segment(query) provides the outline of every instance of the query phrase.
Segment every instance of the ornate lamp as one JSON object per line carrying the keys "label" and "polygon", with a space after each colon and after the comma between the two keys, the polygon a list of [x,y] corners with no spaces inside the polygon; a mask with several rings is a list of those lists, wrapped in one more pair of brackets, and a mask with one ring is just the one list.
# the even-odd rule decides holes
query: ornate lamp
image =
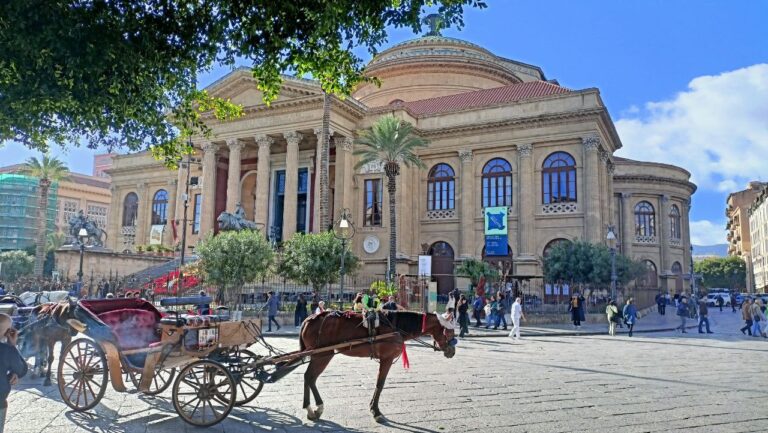
{"label": "ornate lamp", "polygon": [[341,309],[343,309],[344,283],[345,271],[345,259],[347,243],[349,241],[355,236],[355,227],[352,221],[350,210],[346,208],[343,209],[339,218],[333,227],[334,236],[342,242],[342,252],[340,268],[340,287]]}

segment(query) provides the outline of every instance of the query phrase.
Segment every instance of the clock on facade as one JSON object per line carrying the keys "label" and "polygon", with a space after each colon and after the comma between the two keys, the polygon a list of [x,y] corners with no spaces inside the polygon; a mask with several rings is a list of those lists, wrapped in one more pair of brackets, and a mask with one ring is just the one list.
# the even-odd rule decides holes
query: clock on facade
{"label": "clock on facade", "polygon": [[367,237],[366,237],[363,243],[363,248],[366,253],[371,254],[375,253],[378,250],[380,242],[378,237],[372,235]]}

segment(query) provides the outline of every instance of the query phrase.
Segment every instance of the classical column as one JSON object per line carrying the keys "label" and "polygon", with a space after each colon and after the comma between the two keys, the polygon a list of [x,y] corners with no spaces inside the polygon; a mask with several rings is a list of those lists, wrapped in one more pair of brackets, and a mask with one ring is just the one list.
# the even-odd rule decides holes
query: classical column
{"label": "classical column", "polygon": [[613,178],[615,170],[614,164],[609,160],[607,163],[607,180],[606,178],[607,186],[607,192],[609,200],[608,205],[608,220],[609,224],[614,224],[617,219],[616,215],[614,189],[614,182]]}
{"label": "classical column", "polygon": [[666,195],[659,195],[659,217],[656,223],[656,231],[659,236],[660,256],[661,261],[659,269],[662,275],[670,273],[671,264],[670,259],[670,246],[671,228],[669,215],[670,213],[670,198]]}
{"label": "classical column", "polygon": [[231,139],[226,141],[229,148],[228,176],[227,181],[227,192],[226,211],[230,212],[234,212],[236,206],[241,200],[240,178],[241,172],[241,155],[244,144],[240,141],[236,139]]}
{"label": "classical column", "polygon": [[535,187],[534,171],[532,154],[533,148],[532,144],[522,144],[517,146],[518,160],[518,170],[520,174],[520,188],[521,194],[517,197],[519,210],[518,232],[518,236],[520,240],[520,251],[519,255],[523,257],[535,257],[535,250],[534,239],[535,223],[534,198],[538,195],[534,193]]}
{"label": "classical column", "polygon": [[255,222],[263,226],[265,236],[269,236],[269,227],[267,222],[269,202],[270,160],[270,148],[274,141],[272,138],[265,135],[255,137],[258,145],[257,177],[256,184],[255,211]]}
{"label": "classical column", "polygon": [[146,182],[141,182],[136,185],[137,190],[138,204],[136,223],[135,242],[136,245],[144,245],[148,243],[148,234],[150,229],[149,222],[147,219],[147,215],[152,205],[151,200],[148,196],[147,191],[148,186]]}
{"label": "classical column", "polygon": [[217,153],[219,149],[219,145],[211,142],[202,145],[203,154],[202,165],[203,170],[202,201],[200,219],[200,230],[199,234],[201,239],[208,235],[214,229],[215,215],[215,202],[217,162]]}
{"label": "classical column", "polygon": [[586,240],[593,243],[597,243],[601,242],[603,238],[602,234],[603,228],[601,225],[600,210],[599,169],[598,151],[600,144],[600,139],[595,134],[582,138],[582,142],[584,149],[584,188],[586,199],[583,203],[584,207]]}
{"label": "classical column", "polygon": [[283,225],[282,240],[288,240],[296,232],[297,224],[297,205],[298,183],[298,160],[299,144],[304,136],[300,133],[294,131],[283,134],[287,142],[286,160],[284,205],[283,214]]}
{"label": "classical column", "polygon": [[119,217],[122,211],[122,203],[120,203],[121,194],[119,189],[115,184],[111,184],[109,188],[111,196],[110,201],[110,205],[108,213],[108,225],[106,229],[108,235],[107,242],[107,246],[114,251],[120,251],[123,249],[121,244],[122,240],[122,236],[119,236],[121,229]]}
{"label": "classical column", "polygon": [[[335,186],[334,209],[335,214],[332,219],[334,222],[340,216],[342,209],[351,207],[352,200],[353,165],[353,139],[349,137],[345,137],[335,141],[336,145]],[[355,213],[360,213],[353,211],[353,219]]]}
{"label": "classical column", "polygon": [[[320,217],[321,199],[321,178],[322,172],[321,168],[324,162],[325,164],[325,173],[328,173],[328,158],[323,158],[323,149],[322,128],[314,128],[314,133],[317,137],[317,141],[315,161],[315,184],[313,187],[314,191],[313,216],[313,232],[317,232],[324,231],[326,228],[321,227]],[[333,129],[329,129],[329,146],[334,133]]]}
{"label": "classical column", "polygon": [[[166,209],[167,219],[167,224],[166,231],[164,235],[164,244],[167,246],[172,246],[175,241],[173,237],[173,222],[175,211],[177,204],[178,183],[176,178],[168,180],[168,204]],[[181,226],[177,224],[177,236],[180,236],[179,230]]]}
{"label": "classical column", "polygon": [[460,258],[465,259],[473,257],[475,243],[474,220],[475,215],[474,190],[473,151],[466,149],[458,152],[461,163],[460,172],[461,180],[458,201],[460,205],[459,209],[460,213]]}
{"label": "classical column", "polygon": [[634,238],[635,229],[633,208],[631,204],[631,193],[621,193],[622,228],[623,233],[620,239],[622,247],[622,253],[626,256],[632,258],[632,246]]}

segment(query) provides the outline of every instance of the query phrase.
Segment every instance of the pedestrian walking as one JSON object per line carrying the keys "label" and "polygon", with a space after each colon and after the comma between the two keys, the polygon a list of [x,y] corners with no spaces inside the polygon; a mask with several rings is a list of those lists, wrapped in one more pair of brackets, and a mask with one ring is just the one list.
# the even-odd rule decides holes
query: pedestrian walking
{"label": "pedestrian walking", "polygon": [[469,316],[468,312],[469,306],[468,300],[466,299],[465,295],[461,294],[459,298],[457,310],[458,310],[458,319],[460,327],[460,333],[459,337],[463,337],[467,334],[469,334],[468,328],[469,320]]}
{"label": "pedestrian walking", "polygon": [[279,331],[281,327],[278,323],[275,318],[280,307],[280,302],[277,296],[275,296],[273,291],[269,291],[266,306],[268,310],[268,328],[267,332],[272,332],[271,326],[273,322],[277,327],[277,331]]}
{"label": "pedestrian walking", "polygon": [[761,336],[766,338],[766,317],[762,307],[762,302],[759,298],[754,301],[751,307],[752,317],[753,322],[752,329],[752,336],[757,337]]}
{"label": "pedestrian walking", "polygon": [[732,312],[736,312],[737,310],[737,305],[736,307],[737,301],[735,293],[731,293],[730,296],[730,301],[732,309]]}
{"label": "pedestrian walking", "polygon": [[623,309],[623,313],[624,321],[628,326],[628,336],[631,337],[633,336],[633,329],[638,317],[637,316],[637,309],[634,304],[634,300],[631,297],[627,299],[626,304]]}
{"label": "pedestrian walking", "polygon": [[22,357],[16,347],[17,342],[18,332],[14,329],[11,317],[0,312],[0,421],[0,433],[4,431],[5,422],[8,404],[7,399],[10,393],[11,387],[18,383],[18,379],[23,377],[27,372],[27,366],[26,362]]}
{"label": "pedestrian walking", "polygon": [[497,314],[495,322],[494,329],[498,329],[499,325],[503,322],[503,330],[507,330],[507,323],[505,317],[506,312],[506,308],[505,297],[503,293],[499,292],[497,294]]}
{"label": "pedestrian walking", "polygon": [[575,328],[577,329],[580,328],[583,314],[582,310],[583,308],[583,300],[578,293],[574,293],[571,297],[569,305],[568,310],[571,314],[571,319]]}
{"label": "pedestrian walking", "polygon": [[615,336],[617,323],[621,322],[621,316],[619,313],[618,308],[615,301],[610,298],[606,307],[606,313],[609,325],[609,336]]}
{"label": "pedestrian walking", "polygon": [[658,314],[663,316],[664,314],[664,309],[665,305],[664,305],[666,300],[663,294],[661,292],[656,295],[655,300],[655,301],[657,305],[657,310]]}
{"label": "pedestrian walking", "polygon": [[677,306],[676,313],[680,318],[681,322],[680,326],[675,329],[680,329],[682,333],[687,333],[686,328],[686,320],[689,314],[688,307],[688,302],[686,297],[680,297]]}
{"label": "pedestrian walking", "polygon": [[298,328],[300,327],[307,316],[307,302],[303,294],[300,294],[298,297],[295,308],[295,313],[294,317],[295,321],[295,327]]}
{"label": "pedestrian walking", "polygon": [[753,323],[752,316],[752,304],[753,300],[750,298],[746,298],[742,305],[742,318],[745,322],[745,326],[739,330],[744,334],[752,335],[752,327]]}
{"label": "pedestrian walking", "polygon": [[718,294],[716,297],[716,304],[718,307],[720,312],[724,311],[723,310],[724,299],[723,299],[722,295]]}
{"label": "pedestrian walking", "polygon": [[481,317],[483,310],[485,302],[483,296],[477,296],[474,300],[472,305],[473,311],[473,317],[476,322],[475,327],[481,327]]}
{"label": "pedestrian walking", "polygon": [[705,297],[699,300],[699,314],[698,333],[704,333],[701,326],[705,325],[706,333],[710,334],[713,333],[710,329],[710,323],[708,317],[708,308]]}
{"label": "pedestrian walking", "polygon": [[489,301],[486,306],[486,329],[488,329],[491,325],[495,323],[496,319],[497,310],[498,304],[494,295],[492,295]]}
{"label": "pedestrian walking", "polygon": [[520,297],[517,297],[514,302],[511,306],[511,313],[512,329],[508,337],[514,338],[517,342],[520,338],[521,324],[521,320],[526,320],[525,316],[522,309],[522,301]]}

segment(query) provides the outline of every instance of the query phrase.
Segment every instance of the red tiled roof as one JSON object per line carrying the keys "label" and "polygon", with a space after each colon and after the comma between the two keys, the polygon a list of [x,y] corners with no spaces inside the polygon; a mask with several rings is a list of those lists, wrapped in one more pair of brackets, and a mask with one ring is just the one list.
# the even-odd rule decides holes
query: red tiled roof
{"label": "red tiled roof", "polygon": [[427,115],[495,105],[528,99],[572,92],[568,89],[545,81],[534,81],[487,89],[440,97],[395,104],[405,108],[414,115]]}

